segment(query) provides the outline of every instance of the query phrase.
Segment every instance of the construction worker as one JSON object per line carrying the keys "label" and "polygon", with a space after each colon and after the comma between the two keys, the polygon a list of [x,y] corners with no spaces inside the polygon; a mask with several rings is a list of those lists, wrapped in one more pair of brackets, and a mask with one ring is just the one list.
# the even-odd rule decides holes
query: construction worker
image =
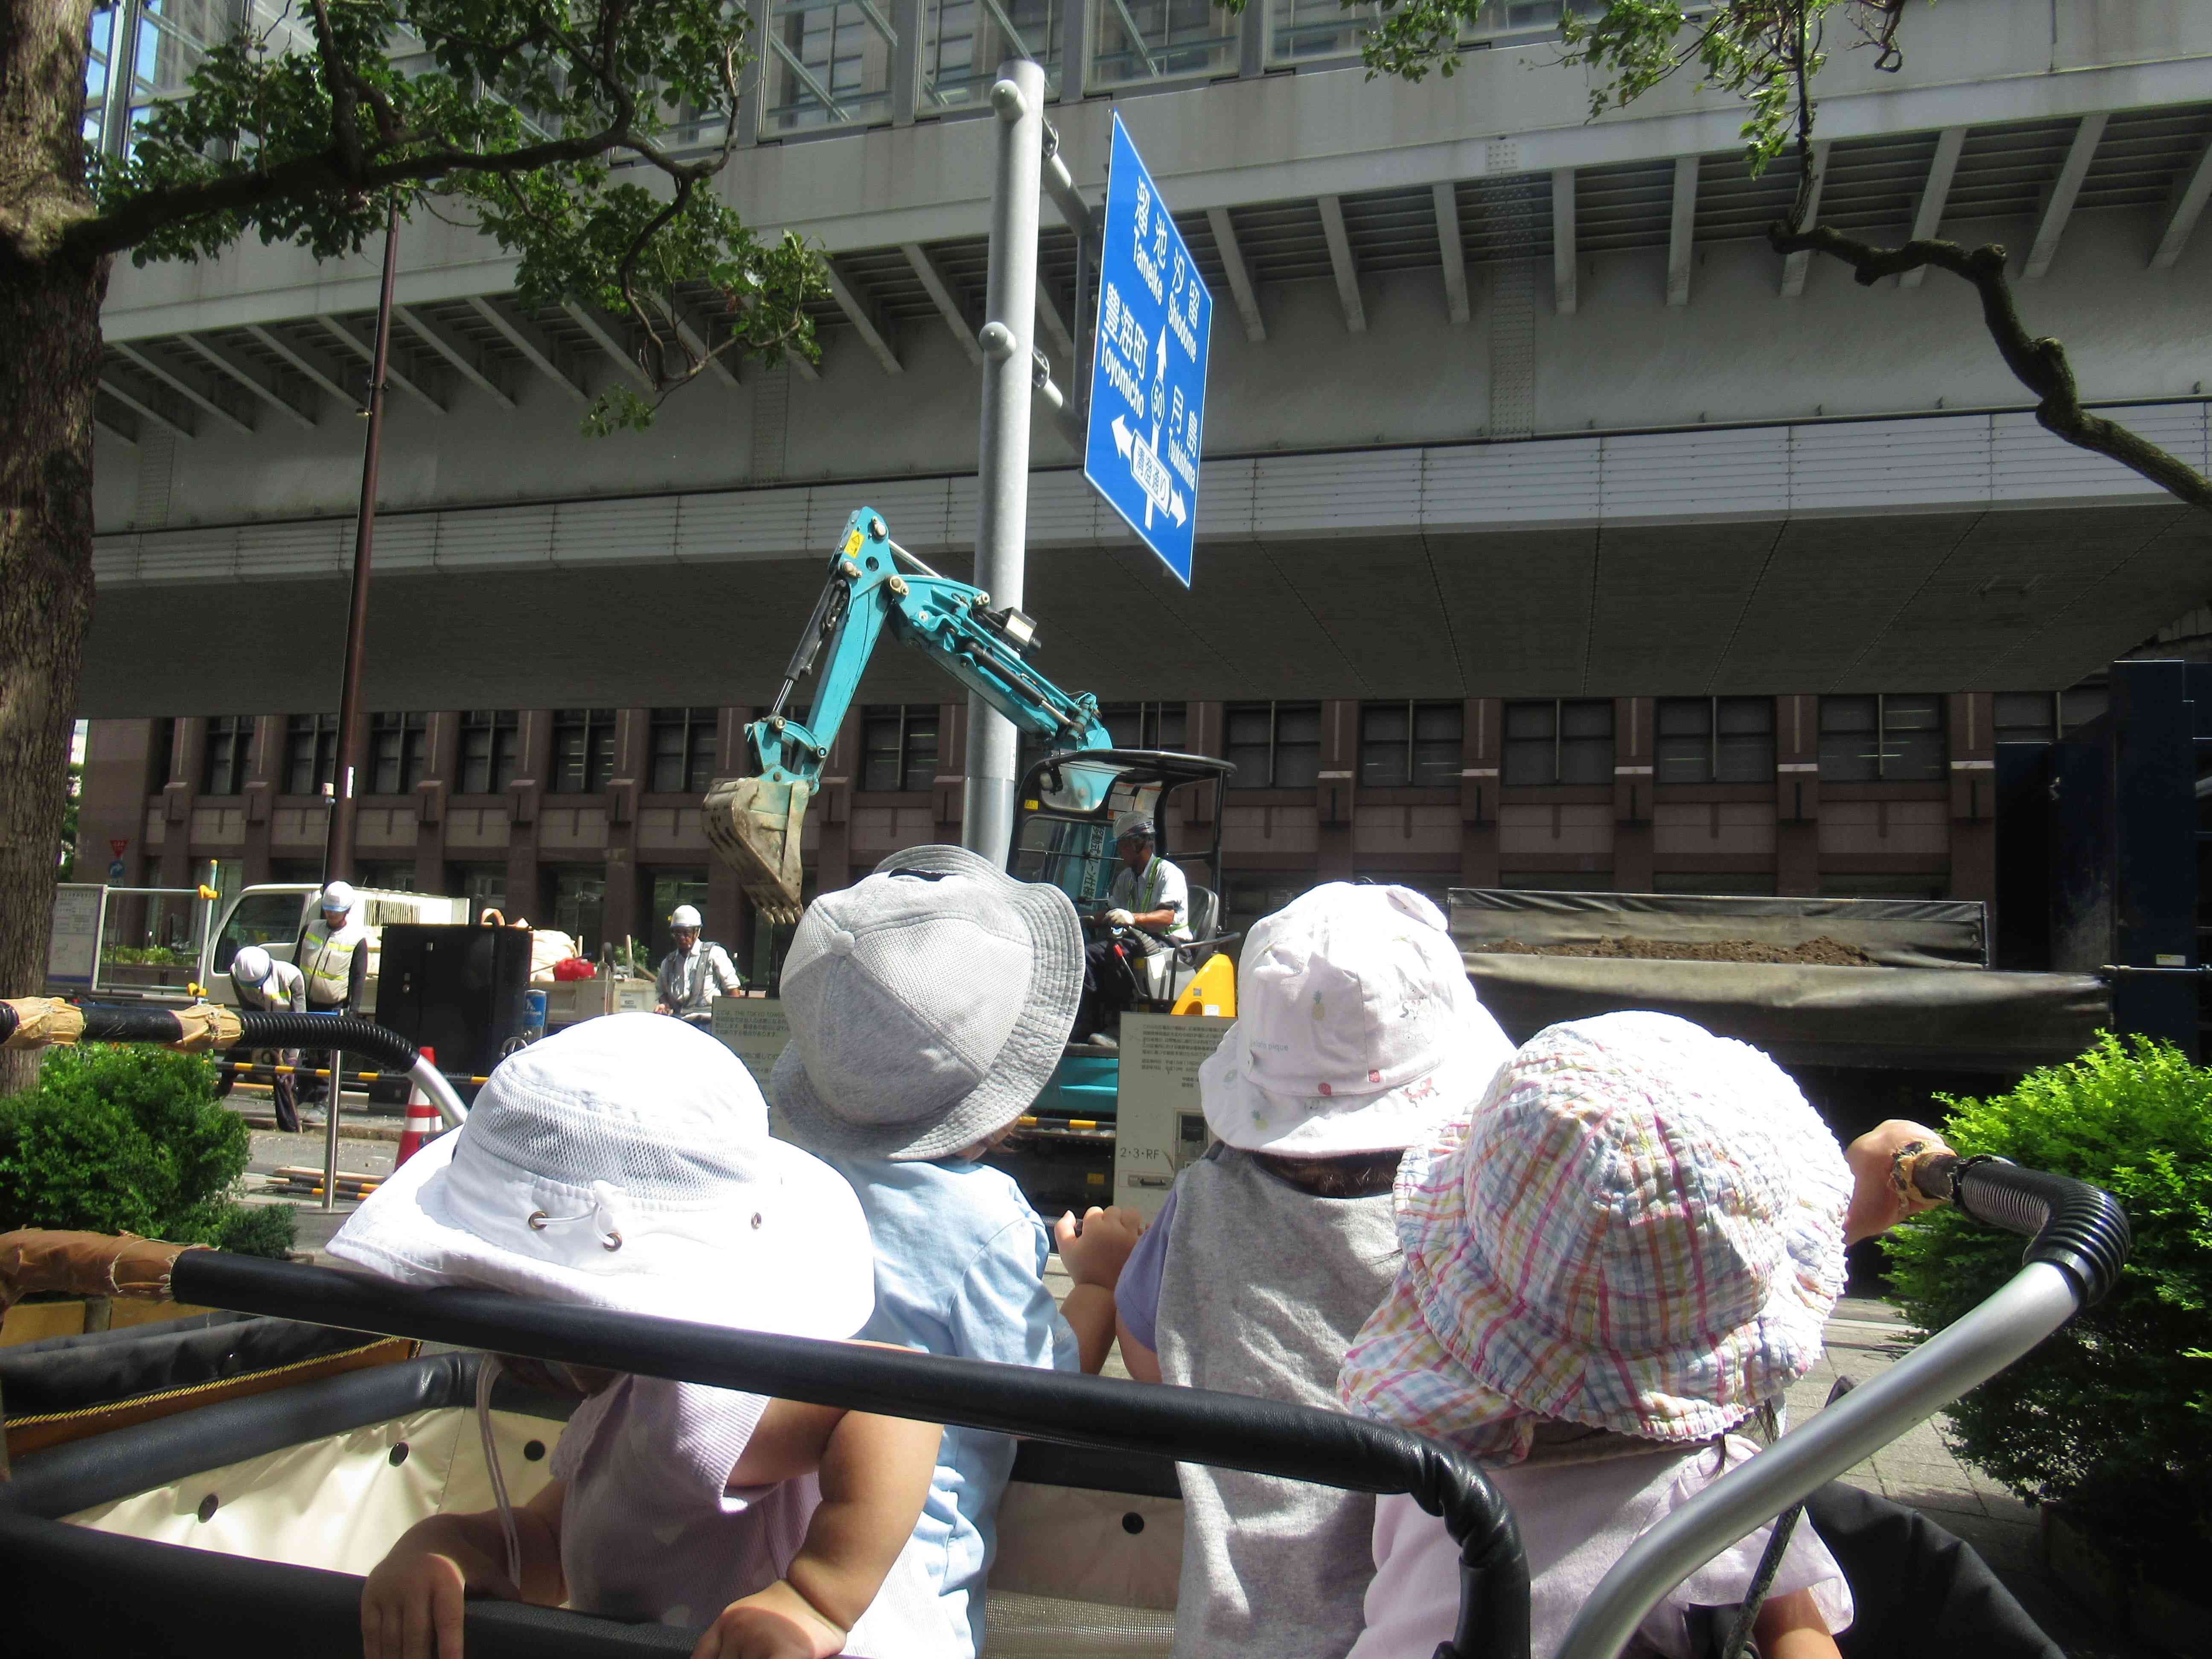
{"label": "construction worker", "polygon": [[713,999],[742,992],[743,981],[722,946],[702,939],[702,919],[697,908],[688,904],[677,907],[668,918],[676,946],[664,957],[657,974],[657,1012],[672,1014],[702,1027],[711,1027]]}
{"label": "construction worker", "polygon": [[1155,821],[1142,811],[1121,813],[1114,825],[1121,865],[1109,884],[1107,909],[1101,919],[1115,933],[1087,944],[1084,997],[1072,1040],[1113,1044],[1116,1040],[1100,1028],[1109,1018],[1127,1009],[1138,986],[1133,975],[1116,965],[1133,954],[1139,959],[1129,965],[1151,989],[1156,963],[1170,948],[1166,941],[1189,942],[1188,879],[1177,866],[1158,854]]}
{"label": "construction worker", "polygon": [[[347,882],[336,879],[323,889],[318,916],[306,927],[295,956],[304,977],[308,1012],[320,1013],[360,1014],[362,1011],[368,964],[368,929],[360,915],[362,908],[357,893]],[[320,1081],[310,1079],[301,1097],[309,1103],[322,1097]],[[328,1065],[328,1051],[310,1051],[308,1063],[318,1067]]]}
{"label": "construction worker", "polygon": [[[228,970],[240,1007],[246,1010],[303,1012],[307,1010],[306,977],[293,963],[276,961],[259,945],[248,945],[237,951]],[[273,1084],[274,1112],[279,1130],[298,1133],[297,1083],[291,1073],[279,1073]],[[276,1065],[295,1067],[300,1063],[298,1049],[276,1050]],[[234,1064],[252,1064],[252,1051],[246,1048],[234,1048],[228,1058]],[[232,1079],[224,1078],[222,1090],[227,1093]]]}

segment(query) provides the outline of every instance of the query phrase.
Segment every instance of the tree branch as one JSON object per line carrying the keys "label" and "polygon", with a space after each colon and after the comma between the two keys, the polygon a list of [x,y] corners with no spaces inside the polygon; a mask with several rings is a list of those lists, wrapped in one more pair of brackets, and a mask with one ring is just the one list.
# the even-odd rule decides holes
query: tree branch
{"label": "tree branch", "polygon": [[2212,482],[2174,456],[2110,419],[2084,410],[2066,350],[2057,338],[2032,337],[2021,320],[2006,270],[2007,250],[1996,244],[1971,248],[1944,240],[1917,240],[1887,249],[1818,224],[1796,233],[1779,221],[1770,228],[1769,241],[1778,252],[1818,252],[1851,265],[1856,283],[1868,288],[1885,277],[1929,265],[1949,272],[1974,287],[1981,301],[1984,324],[2009,370],[2039,399],[2035,412],[2039,425],[2069,444],[2109,457],[2191,506],[2212,512]]}

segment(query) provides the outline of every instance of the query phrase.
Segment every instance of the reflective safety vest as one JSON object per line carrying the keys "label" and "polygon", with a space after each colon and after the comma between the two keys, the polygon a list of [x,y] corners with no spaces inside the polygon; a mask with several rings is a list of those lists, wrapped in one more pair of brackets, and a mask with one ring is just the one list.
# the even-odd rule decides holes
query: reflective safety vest
{"label": "reflective safety vest", "polygon": [[313,1006],[342,1006],[348,1000],[354,951],[368,941],[367,926],[355,922],[334,933],[319,915],[308,927],[299,950],[299,965],[306,979],[308,1000]]}

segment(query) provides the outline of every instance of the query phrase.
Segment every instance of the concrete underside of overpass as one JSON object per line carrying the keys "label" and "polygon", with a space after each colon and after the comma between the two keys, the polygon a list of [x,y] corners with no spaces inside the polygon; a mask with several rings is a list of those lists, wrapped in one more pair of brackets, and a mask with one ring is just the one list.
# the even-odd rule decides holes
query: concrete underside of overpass
{"label": "concrete underside of overpass", "polygon": [[[1134,542],[1041,549],[1031,555],[1026,606],[1041,622],[1040,668],[1062,684],[1109,698],[1236,699],[1468,696],[1546,696],[2053,688],[2072,683],[2204,599],[2212,564],[2212,516],[2163,502],[2087,507],[1251,541],[1201,548],[1198,585],[1186,592]],[[769,698],[819,587],[823,559],[386,574],[374,584],[365,696],[370,708],[760,703]],[[103,586],[88,648],[80,711],[93,717],[335,707],[340,580]],[[862,694],[871,701],[938,700],[945,683],[916,656],[883,650]],[[964,556],[932,554],[945,574],[966,576]]]}

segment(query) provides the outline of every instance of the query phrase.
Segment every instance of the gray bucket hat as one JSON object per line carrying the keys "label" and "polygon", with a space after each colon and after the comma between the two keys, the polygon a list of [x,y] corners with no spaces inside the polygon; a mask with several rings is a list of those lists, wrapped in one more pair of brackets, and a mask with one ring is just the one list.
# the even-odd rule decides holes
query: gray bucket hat
{"label": "gray bucket hat", "polygon": [[791,1036],[773,1072],[770,1091],[789,1138],[811,1151],[916,1161],[942,1158],[994,1133],[1030,1108],[1058,1064],[1081,997],[1084,957],[1080,924],[1071,900],[1055,886],[1020,883],[963,848],[931,845],[895,854],[854,887],[818,896],[805,911],[784,965],[780,992]]}

